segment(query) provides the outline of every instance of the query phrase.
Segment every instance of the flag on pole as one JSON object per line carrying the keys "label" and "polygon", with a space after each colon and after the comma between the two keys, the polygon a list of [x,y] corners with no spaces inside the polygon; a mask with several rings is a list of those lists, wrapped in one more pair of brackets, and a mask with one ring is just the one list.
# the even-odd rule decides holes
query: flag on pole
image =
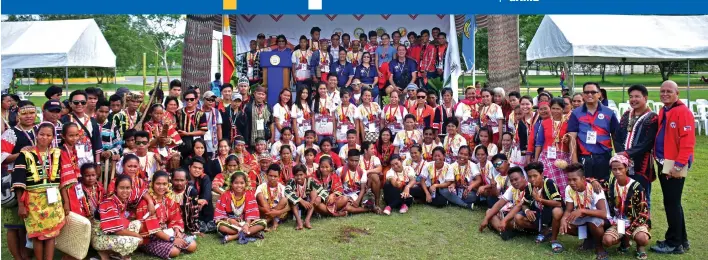
{"label": "flag on pole", "polygon": [[457,37],[459,32],[456,27],[456,19],[455,15],[450,15],[450,29],[457,32],[449,34],[448,45],[444,65],[444,84],[443,82],[444,87],[453,89],[453,98],[457,100],[458,86],[458,80],[461,74],[462,70],[460,62],[459,49]]}
{"label": "flag on pole", "polygon": [[463,28],[462,51],[464,60],[466,65],[467,71],[474,71],[475,67],[475,36],[477,28],[476,20],[474,15],[466,15],[466,20]]}
{"label": "flag on pole", "polygon": [[222,32],[223,36],[222,41],[222,54],[223,58],[222,67],[222,71],[223,83],[231,83],[231,79],[235,70],[235,66],[232,41],[230,29],[230,23],[228,15],[223,15]]}

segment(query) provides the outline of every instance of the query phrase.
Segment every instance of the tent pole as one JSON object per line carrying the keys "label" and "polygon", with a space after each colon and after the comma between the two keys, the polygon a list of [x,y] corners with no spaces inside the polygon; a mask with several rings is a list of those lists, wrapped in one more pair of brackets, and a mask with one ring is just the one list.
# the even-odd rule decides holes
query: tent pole
{"label": "tent pole", "polygon": [[114,67],[114,84],[117,84],[117,67]]}
{"label": "tent pole", "polygon": [[687,99],[688,105],[687,103],[688,108],[692,110],[691,108],[690,93],[690,59],[688,59],[687,62]]}
{"label": "tent pole", "polygon": [[625,64],[626,58],[622,58],[622,70],[621,68],[623,78],[622,85],[622,101],[624,104],[625,100],[625,82],[626,74],[625,76],[626,71]]}
{"label": "tent pole", "polygon": [[575,61],[574,58],[575,58],[573,54],[572,59],[572,65],[570,70],[572,74],[573,81],[572,85],[572,89],[571,92],[574,93],[575,93],[575,86],[576,82],[574,70]]}
{"label": "tent pole", "polygon": [[68,66],[65,66],[65,81],[64,85],[65,83],[66,93],[67,91],[66,95],[69,96],[68,81],[69,77],[68,79]]}

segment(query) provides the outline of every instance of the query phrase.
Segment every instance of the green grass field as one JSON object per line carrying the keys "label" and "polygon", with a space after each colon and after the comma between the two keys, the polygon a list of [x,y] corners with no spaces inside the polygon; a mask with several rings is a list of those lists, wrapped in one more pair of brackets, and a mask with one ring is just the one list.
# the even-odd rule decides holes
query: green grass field
{"label": "green grass field", "polygon": [[[535,259],[553,257],[557,259],[590,259],[595,256],[590,252],[580,252],[575,249],[580,243],[575,237],[567,236],[559,237],[567,251],[553,256],[548,243],[536,245],[532,236],[519,236],[509,241],[503,242],[500,237],[487,229],[483,234],[477,231],[484,214],[480,208],[472,211],[451,207],[440,209],[415,204],[405,216],[394,212],[391,216],[379,216],[367,214],[343,218],[313,219],[314,230],[295,231],[293,220],[284,224],[275,232],[267,233],[265,239],[248,245],[229,244],[221,245],[216,234],[210,234],[198,240],[198,251],[194,254],[181,256],[177,259],[434,259],[461,259],[466,258],[489,259]],[[708,213],[705,209],[708,194],[702,189],[708,185],[708,166],[698,164],[691,170],[684,189],[683,204],[691,247],[691,251],[681,256],[668,256],[649,253],[650,259],[708,259],[708,228]],[[661,187],[657,180],[653,185],[652,204],[652,243],[663,238],[666,226]],[[708,137],[700,136],[697,140],[695,155],[698,162],[708,161]],[[609,250],[612,259],[633,259],[634,249],[626,256],[619,256],[614,247]],[[2,259],[10,259],[10,254],[3,242]],[[132,259],[154,259],[142,253],[136,253]],[[353,230],[362,230],[366,233],[350,232]]]}
{"label": "green grass field", "polygon": [[[597,75],[586,76],[582,75],[575,75],[576,87],[581,86],[585,82],[591,81],[600,83],[602,87],[621,87],[623,84],[623,77],[618,75],[606,75],[604,83],[601,80],[601,76]],[[632,74],[626,76],[624,83],[627,87],[634,84],[642,84],[646,86],[660,86],[662,79],[659,74]],[[559,76],[543,75],[539,76],[533,75],[534,71],[530,71],[528,78],[529,86],[534,87],[560,87],[559,83],[560,79]],[[687,74],[675,74],[670,77],[670,79],[676,81],[681,86],[686,86],[688,82]],[[691,74],[691,86],[708,86],[708,84],[700,82],[701,74]],[[465,76],[464,78],[465,84],[463,85],[473,85],[472,76]],[[487,80],[485,75],[477,75],[475,81],[485,82]],[[571,78],[568,78],[565,83],[567,85],[571,84]],[[525,84],[522,84],[521,89],[525,88]],[[460,78],[459,82],[463,82],[463,78]]]}

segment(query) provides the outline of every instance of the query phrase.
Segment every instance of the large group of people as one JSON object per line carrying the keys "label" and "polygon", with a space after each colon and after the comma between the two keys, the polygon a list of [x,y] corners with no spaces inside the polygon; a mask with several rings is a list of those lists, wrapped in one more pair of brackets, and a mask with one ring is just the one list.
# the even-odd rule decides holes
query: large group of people
{"label": "large group of people", "polygon": [[[487,210],[478,230],[492,229],[505,240],[522,231],[537,234],[537,243],[549,241],[554,254],[565,250],[557,236],[572,235],[584,239],[583,248],[596,250],[597,259],[608,259],[607,248],[619,244],[619,250],[626,253],[634,242],[638,259],[646,259],[651,236],[650,198],[652,181],[660,179],[669,228],[664,239],[651,248],[658,253],[682,253],[689,248],[681,200],[685,177],[693,161],[695,138],[692,112],[678,99],[678,86],[672,81],[663,82],[659,94],[665,108],[652,112],[647,106],[648,90],[639,84],[628,88],[631,109],[619,118],[600,101],[602,96],[599,83],[585,82],[580,93],[557,96],[542,90],[537,97],[523,96],[518,92],[475,85],[466,88],[460,101],[453,100],[453,89],[445,88],[438,92],[426,86],[426,80],[440,74],[437,62],[445,34],[433,29],[438,44],[430,44],[428,31],[407,36],[417,43],[407,47],[399,44],[401,35],[371,34],[349,41],[348,35],[333,35],[330,43],[319,39],[319,29],[313,28],[310,40],[303,36],[293,58],[296,88],[280,90],[277,104],[267,104],[266,88],[260,85],[257,62],[250,61],[236,87],[216,80],[211,86],[215,91],[183,86],[178,79],[170,82],[166,97],[156,88],[149,103],[145,96],[121,89],[109,97],[96,87],[73,91],[62,103],[60,88],[48,88],[40,122],[36,123],[36,105],[27,100],[16,102],[11,95],[2,95],[2,149],[3,179],[2,222],[7,231],[7,246],[14,259],[30,259],[25,243],[29,240],[36,259],[53,259],[55,241],[72,217],[91,220],[90,244],[103,260],[113,257],[128,258],[136,249],[165,260],[198,250],[196,240],[203,234],[217,235],[224,244],[234,241],[244,244],[264,238],[264,231],[275,231],[289,220],[296,230],[313,229],[313,216],[343,217],[353,214],[407,214],[413,204]],[[250,44],[256,58],[260,51],[283,51],[284,36],[273,50],[262,50],[260,38]],[[388,75],[383,85],[376,75]]]}

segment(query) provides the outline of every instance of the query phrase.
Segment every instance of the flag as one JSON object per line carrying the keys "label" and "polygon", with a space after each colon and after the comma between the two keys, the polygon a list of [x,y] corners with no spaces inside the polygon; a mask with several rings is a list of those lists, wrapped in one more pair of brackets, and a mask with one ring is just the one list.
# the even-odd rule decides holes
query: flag
{"label": "flag", "polygon": [[[445,59],[444,66],[444,81],[443,86],[451,88],[453,91],[453,98],[457,100],[458,92],[458,80],[462,72],[461,68],[459,52],[458,39],[458,32],[450,33],[448,41],[448,46]],[[453,30],[457,31],[456,28],[455,15],[450,15],[450,25],[451,31]]]}
{"label": "flag", "polygon": [[232,41],[230,29],[230,23],[228,15],[223,15],[222,32],[223,36],[222,41],[222,55],[223,59],[222,66],[222,73],[223,83],[231,83],[231,79],[235,70],[235,66]]}
{"label": "flag", "polygon": [[475,15],[466,15],[466,20],[464,24],[462,36],[463,36],[462,43],[462,51],[464,60],[466,65],[467,71],[471,71],[474,72],[475,66],[475,37],[477,26]]}

